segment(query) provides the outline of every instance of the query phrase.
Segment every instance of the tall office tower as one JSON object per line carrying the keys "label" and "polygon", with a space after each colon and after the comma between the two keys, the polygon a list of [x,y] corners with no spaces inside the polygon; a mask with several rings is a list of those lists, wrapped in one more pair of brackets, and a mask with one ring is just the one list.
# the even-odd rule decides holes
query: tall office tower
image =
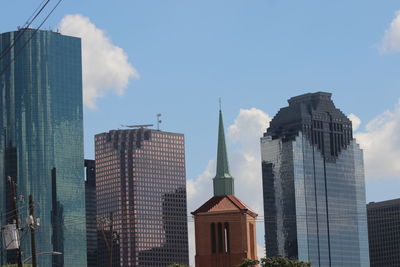
{"label": "tall office tower", "polygon": [[372,202],[367,205],[368,223],[369,245],[370,259],[371,267],[396,267],[400,266],[400,199],[394,199],[392,200],[377,202]]}
{"label": "tall office tower", "polygon": [[242,263],[244,258],[257,259],[256,224],[256,220],[257,214],[249,208],[234,195],[234,178],[230,175],[225,140],[222,113],[220,110],[219,115],[218,146],[217,155],[217,168],[216,175],[213,181],[214,196],[193,212],[195,224],[195,236],[196,250],[195,261],[197,267],[228,267],[237,266]]}
{"label": "tall office tower", "polygon": [[112,260],[115,266],[166,266],[172,263],[179,263],[188,264],[188,251],[186,189],[184,138],[182,134],[166,132],[140,127],[136,129],[115,130],[95,135],[95,143],[97,202],[97,215],[101,220],[100,230],[104,239],[99,242],[99,266],[107,266],[110,259],[110,251],[112,251]]}
{"label": "tall office tower", "polygon": [[368,237],[366,218],[363,154],[352,134],[352,123],[332,102],[330,93],[318,92],[301,95],[288,100],[289,106],[281,109],[272,120],[269,127],[261,140],[266,252],[267,256],[282,255],[290,258],[311,262],[313,267],[341,266],[339,267],[369,266]]}
{"label": "tall office tower", "polygon": [[97,221],[96,189],[95,163],[95,160],[89,160],[85,159],[84,164],[86,176],[85,185],[85,194],[86,216],[86,222],[87,254],[87,267],[97,267],[97,246],[98,239],[97,228]]}
{"label": "tall office tower", "polygon": [[[7,184],[8,175],[18,184],[18,195],[26,201],[19,203],[20,209],[21,226],[25,226],[25,219],[27,215],[27,199],[31,193],[35,202],[35,215],[40,218],[40,226],[36,231],[36,252],[61,252],[63,255],[39,255],[38,260],[39,267],[62,266],[86,266],[86,242],[83,143],[82,88],[81,53],[81,42],[79,38],[65,36],[55,32],[22,28],[17,31],[0,34],[0,51],[7,53],[0,61],[0,211],[3,214],[11,210],[8,199],[10,191]],[[25,257],[30,256],[30,237],[25,235],[21,245]],[[12,221],[12,217],[6,216],[1,223],[3,225]]]}

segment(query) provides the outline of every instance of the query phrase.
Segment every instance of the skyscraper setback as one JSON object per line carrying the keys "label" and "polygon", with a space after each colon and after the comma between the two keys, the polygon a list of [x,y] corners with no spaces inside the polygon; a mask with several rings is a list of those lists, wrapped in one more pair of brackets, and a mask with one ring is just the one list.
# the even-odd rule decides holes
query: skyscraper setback
{"label": "skyscraper setback", "polygon": [[362,152],[352,135],[352,123],[332,102],[330,93],[319,92],[306,94],[289,99],[289,106],[281,109],[272,120],[268,129],[261,141],[265,226],[265,239],[267,256],[282,255],[294,259],[310,261],[313,267],[335,266],[339,267],[369,266],[368,235],[366,216],[363,159]]}
{"label": "skyscraper setback", "polygon": [[[184,135],[143,128],[115,130],[95,135],[97,203],[97,216],[110,219],[112,212],[113,233],[107,233],[110,228],[105,226],[102,230],[110,236],[116,237],[118,249],[113,251],[113,261],[116,266],[166,266],[172,263],[179,263],[188,264],[187,214],[186,201],[186,186],[184,140]],[[108,266],[110,251],[106,246],[99,246],[99,266]]]}
{"label": "skyscraper setback", "polygon": [[[32,193],[35,203],[35,215],[40,218],[40,226],[36,231],[36,242],[37,252],[58,251],[63,255],[43,255],[38,258],[38,265],[42,267],[61,266],[86,266],[85,196],[84,191],[83,158],[82,76],[81,57],[81,42],[79,38],[65,36],[55,32],[30,29],[21,29],[14,32],[0,34],[0,51],[7,52],[0,62],[0,130],[0,211],[3,215],[11,210],[8,199],[10,195],[7,186],[7,175],[18,183],[18,194],[26,199]],[[25,258],[30,256],[30,238],[24,238],[21,243]],[[23,222],[26,218],[28,209],[26,204],[21,203],[20,214]],[[3,218],[0,224],[3,225],[12,221],[10,217]]]}

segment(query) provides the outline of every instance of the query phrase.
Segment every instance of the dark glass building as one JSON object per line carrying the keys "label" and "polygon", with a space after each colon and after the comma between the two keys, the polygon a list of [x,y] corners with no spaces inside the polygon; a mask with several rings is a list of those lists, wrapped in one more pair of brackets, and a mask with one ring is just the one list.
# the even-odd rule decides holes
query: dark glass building
{"label": "dark glass building", "polygon": [[370,259],[371,267],[396,267],[400,266],[400,199],[394,199],[392,200],[377,202],[372,202],[367,205],[368,223],[369,245]]}
{"label": "dark glass building", "polygon": [[[113,258],[114,266],[166,266],[172,263],[179,263],[188,264],[188,247],[187,224],[185,160],[184,147],[184,135],[142,128],[137,129],[115,130],[95,135],[96,176],[97,196],[97,217],[110,219],[112,212],[113,230],[111,235],[117,239],[113,251]],[[108,266],[109,250],[100,239],[99,246],[99,266]],[[103,237],[110,236],[108,224],[103,227]],[[118,251],[114,252],[117,245]]]}
{"label": "dark glass building", "polygon": [[[22,227],[28,212],[27,198],[32,193],[35,203],[35,215],[40,218],[40,226],[36,231],[36,242],[37,252],[58,251],[63,255],[42,255],[37,258],[39,267],[64,266],[86,266],[86,241],[83,143],[82,89],[81,42],[79,38],[65,36],[55,32],[30,29],[21,29],[17,31],[0,34],[0,51],[6,52],[0,62],[0,213],[6,213],[11,209],[8,199],[7,176],[11,176],[18,184],[18,194],[26,199],[25,203],[19,202]],[[30,256],[30,237],[24,237],[22,244],[24,258]],[[1,225],[12,222],[10,217],[3,218]],[[14,43],[14,47],[8,48]]]}
{"label": "dark glass building", "polygon": [[282,255],[292,259],[297,259],[311,262],[313,267],[339,267],[369,266],[368,236],[366,218],[363,155],[352,134],[352,123],[332,102],[330,93],[319,92],[301,95],[288,100],[289,106],[281,109],[272,120],[261,142],[265,229],[266,256]]}
{"label": "dark glass building", "polygon": [[97,267],[97,244],[98,240],[97,231],[97,221],[96,214],[97,210],[96,199],[96,186],[95,165],[95,161],[85,159],[84,162],[86,178],[85,183],[85,194],[86,216],[86,222],[87,254],[87,267]]}

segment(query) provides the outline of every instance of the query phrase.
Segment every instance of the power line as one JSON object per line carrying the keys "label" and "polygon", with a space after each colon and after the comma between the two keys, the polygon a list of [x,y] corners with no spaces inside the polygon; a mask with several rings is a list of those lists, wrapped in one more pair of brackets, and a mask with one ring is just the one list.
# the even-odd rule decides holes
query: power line
{"label": "power line", "polygon": [[[4,74],[4,73],[8,68],[15,60],[20,54],[22,51],[28,44],[33,38],[40,29],[50,16],[52,14],[62,1],[63,0],[59,0],[57,3],[44,19],[37,28],[36,28],[28,39],[17,52],[15,55],[6,65],[0,72],[0,76]],[[27,29],[26,27],[25,30]]]}
{"label": "power line", "polygon": [[[23,35],[33,22],[40,14],[44,9],[50,1],[51,0],[43,0],[42,2],[36,9],[28,19],[24,25],[22,31],[18,31],[18,33],[17,35],[8,46],[4,49],[3,50],[0,55],[0,61],[4,58],[9,51],[16,45],[16,43]],[[47,1],[44,5],[42,4],[46,1]]]}

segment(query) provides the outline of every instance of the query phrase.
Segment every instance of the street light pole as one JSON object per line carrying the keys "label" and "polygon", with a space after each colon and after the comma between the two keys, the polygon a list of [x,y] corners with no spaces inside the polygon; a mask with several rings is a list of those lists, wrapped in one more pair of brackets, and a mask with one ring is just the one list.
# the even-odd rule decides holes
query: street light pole
{"label": "street light pole", "polygon": [[37,226],[36,219],[34,216],[34,204],[32,195],[29,195],[29,212],[30,218],[32,221],[30,226],[31,236],[31,243],[32,263],[32,267],[37,267],[36,249],[35,234],[35,229]]}
{"label": "street light pole", "polygon": [[[8,176],[8,179],[10,186],[12,194],[11,195],[12,210],[14,213],[14,219],[16,227],[18,234],[18,239],[19,237],[19,214],[17,206],[17,186],[15,180],[14,182],[10,176]],[[22,262],[22,254],[20,246],[16,251],[17,261],[17,266],[19,267],[23,267]]]}

